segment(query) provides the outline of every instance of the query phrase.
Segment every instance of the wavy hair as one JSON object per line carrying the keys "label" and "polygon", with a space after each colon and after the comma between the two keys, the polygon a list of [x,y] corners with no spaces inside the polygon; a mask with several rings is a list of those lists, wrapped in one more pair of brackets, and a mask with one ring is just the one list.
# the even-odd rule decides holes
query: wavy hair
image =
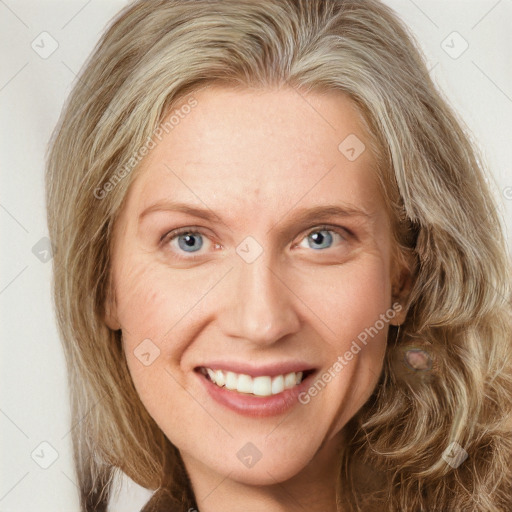
{"label": "wavy hair", "polygon": [[[294,87],[297,91],[342,91],[353,100],[370,135],[383,193],[391,216],[398,254],[412,262],[413,284],[406,321],[398,330],[391,326],[382,375],[370,399],[346,426],[349,441],[339,465],[339,485],[346,495],[342,504],[349,510],[499,512],[512,509],[512,368],[511,273],[502,222],[484,164],[477,154],[469,132],[434,85],[413,36],[390,8],[376,0],[154,0],[133,2],[115,18],[82,69],[53,134],[48,156],[46,181],[49,234],[55,249],[53,290],[59,331],[66,354],[72,412],[74,456],[83,512],[105,510],[117,469],[145,488],[158,490],[143,510],[187,510],[196,503],[179,453],[143,407],[132,382],[121,345],[120,331],[111,331],[104,322],[105,305],[110,293],[110,256],[113,228],[129,187],[137,175],[140,150],[168,114],[196,90],[214,83],[236,88]],[[422,348],[434,362],[428,371],[407,366],[403,355],[411,348]],[[464,449],[468,456],[460,466],[448,464],[444,453]]]}

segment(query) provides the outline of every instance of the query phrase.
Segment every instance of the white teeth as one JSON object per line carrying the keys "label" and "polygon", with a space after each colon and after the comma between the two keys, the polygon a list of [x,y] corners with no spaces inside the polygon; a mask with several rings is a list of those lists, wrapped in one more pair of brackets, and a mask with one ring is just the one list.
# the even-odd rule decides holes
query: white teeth
{"label": "white teeth", "polygon": [[237,387],[237,391],[243,393],[252,393],[253,391],[253,380],[249,375],[243,374],[239,374],[238,377]]}
{"label": "white teeth", "polygon": [[296,384],[296,373],[292,372],[287,374],[284,377],[284,383],[285,389],[289,389],[295,386]]}
{"label": "white teeth", "polygon": [[278,394],[282,392],[286,389],[290,389],[302,382],[303,376],[303,372],[291,372],[285,375],[279,375],[274,377],[264,376],[252,377],[246,374],[237,374],[233,372],[220,370],[213,370],[209,368],[203,368],[202,373],[209,376],[210,380],[219,387],[225,387],[230,390],[235,390],[241,393],[250,394],[264,397]]}
{"label": "white teeth", "polygon": [[225,384],[225,376],[223,372],[219,370],[218,369],[215,373],[215,379],[212,379],[217,385],[222,386]]}
{"label": "white teeth", "polygon": [[259,396],[268,396],[272,395],[272,382],[271,384],[272,379],[268,376],[260,376],[252,379],[253,381],[253,388],[252,393]]}
{"label": "white teeth", "polygon": [[271,387],[272,394],[277,394],[283,391],[284,391],[284,379],[283,375],[279,375],[279,376],[273,378],[272,381],[272,389]]}
{"label": "white teeth", "polygon": [[236,390],[237,388],[237,384],[238,378],[236,374],[232,372],[228,372],[226,373],[225,386],[226,388],[232,390]]}

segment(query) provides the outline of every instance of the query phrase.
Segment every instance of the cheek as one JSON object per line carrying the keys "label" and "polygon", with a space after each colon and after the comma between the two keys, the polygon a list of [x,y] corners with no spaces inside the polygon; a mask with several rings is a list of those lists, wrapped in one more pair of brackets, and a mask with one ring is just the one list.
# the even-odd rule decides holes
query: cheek
{"label": "cheek", "polygon": [[359,258],[343,265],[323,269],[313,275],[306,273],[294,274],[291,284],[294,291],[309,307],[314,314],[312,320],[317,326],[325,340],[338,350],[342,350],[348,342],[359,335],[366,328],[371,326],[379,319],[380,315],[388,311],[391,305],[391,285],[388,260],[380,254],[367,253]]}
{"label": "cheek", "polygon": [[185,320],[192,298],[199,296],[200,291],[189,288],[187,294],[180,293],[183,289],[176,280],[172,280],[156,265],[146,262],[142,264],[133,263],[130,273],[124,273],[124,280],[117,285],[118,301],[118,315],[122,330],[123,346],[132,380],[139,396],[147,411],[159,425],[164,426],[172,432],[182,430],[188,431],[194,426],[187,423],[191,421],[190,398],[183,390],[186,383],[174,362],[179,360],[186,347],[185,341],[181,341],[175,334],[181,326],[181,319]]}
{"label": "cheek", "polygon": [[158,417],[164,394],[173,397],[173,403],[179,404],[186,381],[179,364],[190,343],[199,332],[201,323],[204,319],[201,300],[222,276],[224,272],[220,270],[190,277],[192,273],[171,271],[166,266],[142,259],[133,258],[120,267],[116,275],[116,296],[118,317],[122,331],[123,345],[132,379],[142,401],[153,417]]}
{"label": "cheek", "polygon": [[186,384],[175,369],[169,367],[163,356],[159,356],[150,366],[144,366],[134,357],[129,358],[128,364],[131,376],[138,395],[148,413],[168,438],[173,443],[181,449],[193,453],[197,450],[198,439],[205,435],[202,429],[206,420],[202,404],[194,399],[192,395],[186,391]]}
{"label": "cheek", "polygon": [[325,368],[302,398],[306,402],[323,402],[322,410],[331,410],[333,419],[330,429],[330,437],[334,436],[364,404],[371,395],[379,379],[386,350],[389,321],[395,316],[391,308],[391,283],[387,259],[377,255],[368,255],[363,258],[320,274],[316,277],[314,286],[306,279],[297,282],[298,292],[307,298],[307,302],[315,312],[313,321],[316,329],[329,346]]}
{"label": "cheek", "polygon": [[160,264],[149,261],[135,259],[130,262],[126,262],[125,268],[129,268],[130,272],[123,272],[122,267],[118,275],[116,294],[119,321],[128,341],[133,344],[148,338],[159,345],[173,338],[174,330],[181,326],[180,322],[185,319],[188,313],[197,306],[199,300],[211,285],[210,281],[215,280],[215,275],[209,277],[206,281],[199,279],[192,279],[189,274],[171,271]]}

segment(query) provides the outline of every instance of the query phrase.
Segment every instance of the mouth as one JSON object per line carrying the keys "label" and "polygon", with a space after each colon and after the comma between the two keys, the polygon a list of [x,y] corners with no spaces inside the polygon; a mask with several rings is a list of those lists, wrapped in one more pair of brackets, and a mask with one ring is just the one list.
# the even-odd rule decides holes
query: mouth
{"label": "mouth", "polygon": [[195,369],[214,385],[219,388],[223,388],[232,392],[262,398],[280,395],[286,391],[300,386],[315,370],[313,369],[307,369],[274,375],[263,375],[253,376],[246,374],[220,369],[215,369],[202,366]]}

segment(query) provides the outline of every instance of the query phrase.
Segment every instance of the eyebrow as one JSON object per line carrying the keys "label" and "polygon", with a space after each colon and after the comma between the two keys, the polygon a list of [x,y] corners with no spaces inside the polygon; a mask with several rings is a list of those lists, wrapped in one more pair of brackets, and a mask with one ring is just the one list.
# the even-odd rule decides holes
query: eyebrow
{"label": "eyebrow", "polygon": [[[304,225],[314,222],[321,222],[333,217],[354,217],[367,222],[373,218],[373,214],[352,205],[343,205],[329,204],[306,208],[293,208],[284,214],[269,230],[273,230],[277,225],[282,223],[284,219],[292,215],[293,219],[293,225]],[[226,220],[207,207],[197,207],[185,203],[166,200],[167,201],[158,202],[143,210],[139,216],[139,223],[149,214],[162,211],[179,212],[209,221],[219,221],[226,225]],[[284,229],[279,229],[279,232],[284,231],[288,228],[288,222]]]}

